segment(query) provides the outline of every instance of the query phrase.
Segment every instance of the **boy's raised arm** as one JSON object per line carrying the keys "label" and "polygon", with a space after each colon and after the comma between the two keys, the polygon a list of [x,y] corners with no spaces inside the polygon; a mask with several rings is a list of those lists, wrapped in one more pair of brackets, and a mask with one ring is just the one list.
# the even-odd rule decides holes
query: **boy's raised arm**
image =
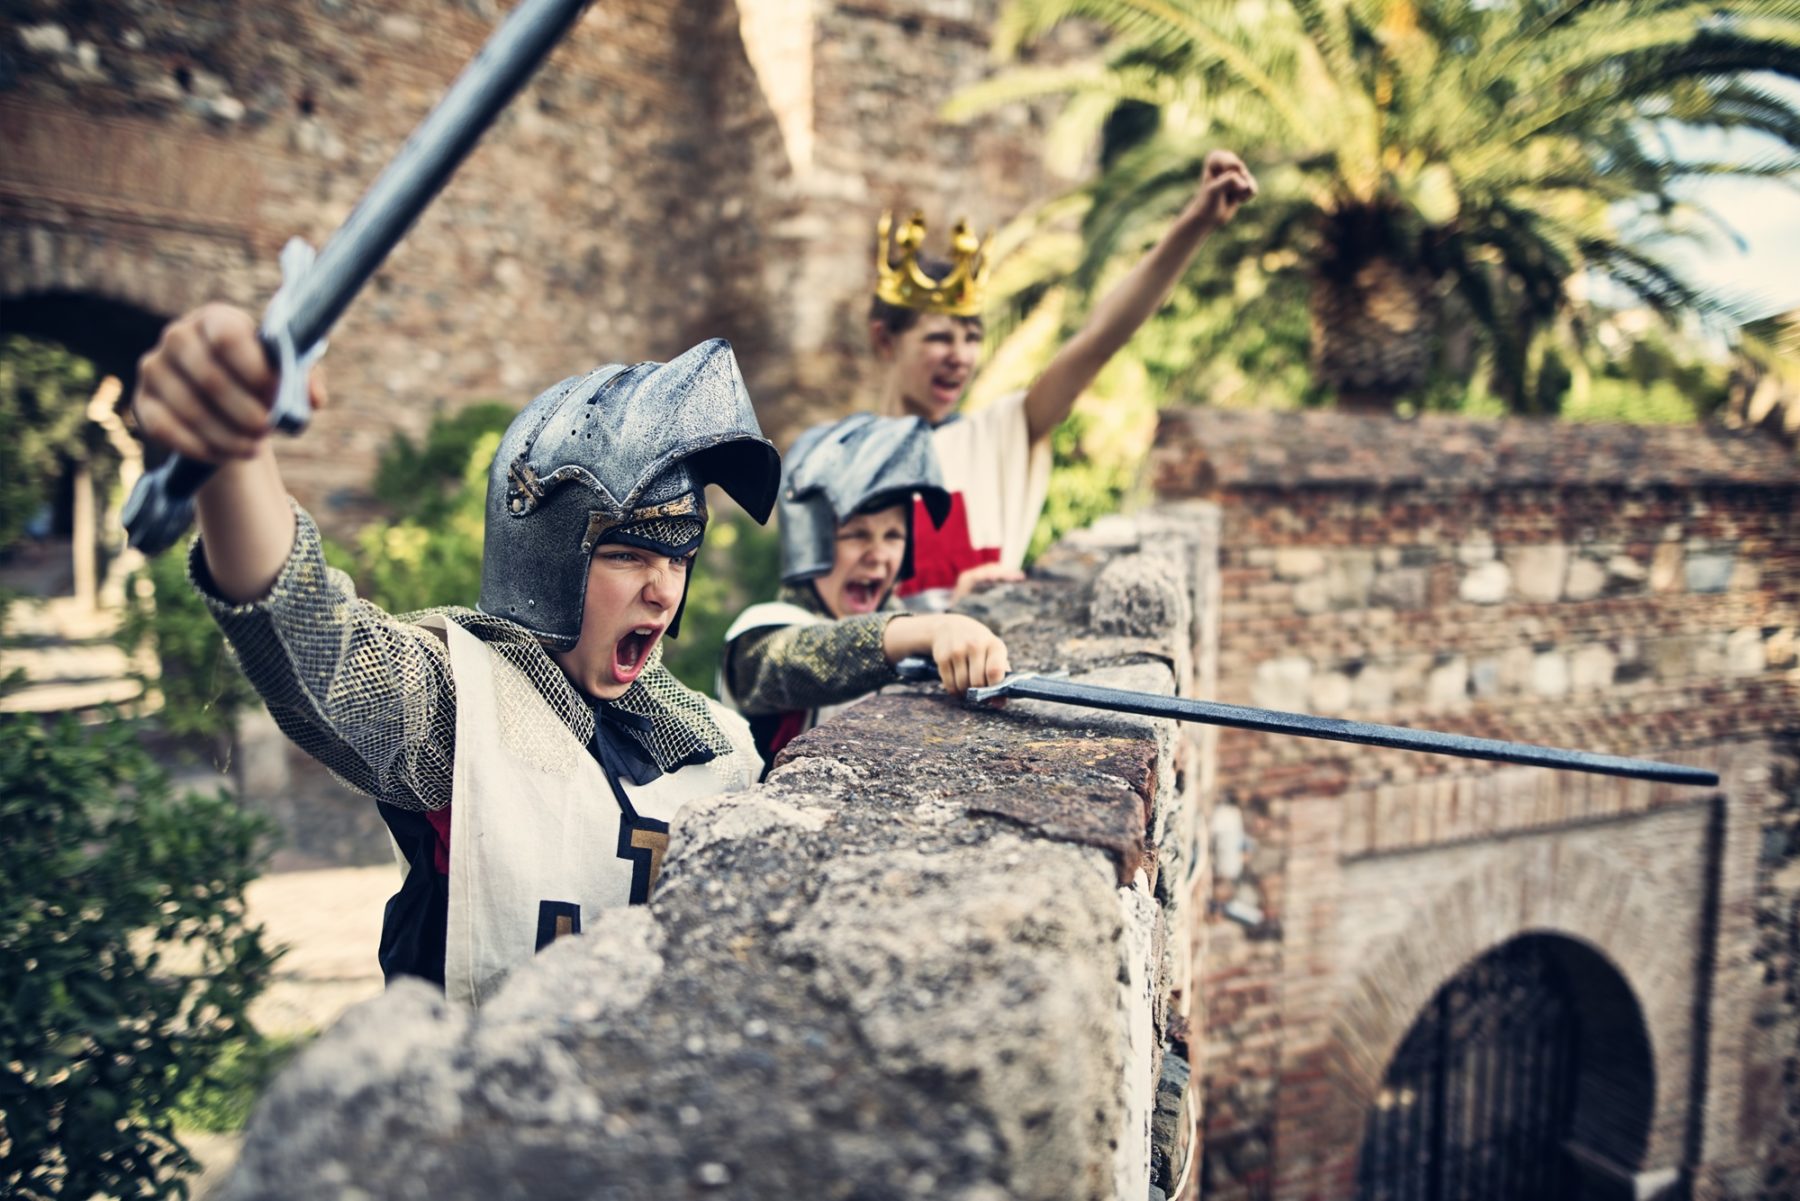
{"label": "boy's raised arm", "polygon": [[1024,402],[1030,438],[1034,443],[1047,437],[1068,416],[1079,396],[1109,360],[1165,301],[1207,235],[1230,221],[1240,206],[1256,194],[1256,181],[1240,158],[1229,151],[1214,150],[1205,159],[1200,187],[1188,205],[1155,245],[1103,299],[1079,332],[1059,351],[1045,371],[1029,388]]}
{"label": "boy's raised arm", "polygon": [[[295,522],[269,437],[268,413],[277,381],[259,339],[255,319],[245,311],[222,304],[208,304],[168,325],[156,346],[140,361],[132,408],[143,434],[169,449],[219,467],[195,498],[206,566],[222,598],[242,604],[266,595],[289,556],[295,538]],[[309,384],[315,409],[324,403],[322,385],[316,372]]]}

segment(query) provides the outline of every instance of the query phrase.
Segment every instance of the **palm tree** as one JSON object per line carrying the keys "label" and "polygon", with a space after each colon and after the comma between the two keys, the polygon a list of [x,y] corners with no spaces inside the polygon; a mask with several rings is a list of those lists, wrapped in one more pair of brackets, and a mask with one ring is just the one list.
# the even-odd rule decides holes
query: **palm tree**
{"label": "palm tree", "polygon": [[[1656,238],[1707,233],[1706,215],[1682,200],[1678,185],[1696,176],[1726,174],[1799,178],[1800,106],[1764,73],[1800,78],[1800,0],[1012,0],[997,26],[996,51],[1007,58],[1072,18],[1088,18],[1111,34],[1099,62],[1013,68],[953,99],[950,114],[961,117],[1018,100],[1067,96],[1050,143],[1066,157],[1104,140],[1101,175],[1055,211],[1081,211],[1081,249],[1070,264],[1076,290],[1089,295],[1111,262],[1148,242],[1190,193],[1206,149],[1225,144],[1251,157],[1264,193],[1221,237],[1225,276],[1298,274],[1307,294],[1313,374],[1346,405],[1387,406],[1421,387],[1438,356],[1443,315],[1473,328],[1492,388],[1516,409],[1534,409],[1546,359],[1582,335],[1571,282],[1599,271],[1661,312],[1726,308],[1657,257]],[[1762,132],[1780,144],[1762,162],[1703,162],[1677,152],[1663,134],[1676,126]]]}

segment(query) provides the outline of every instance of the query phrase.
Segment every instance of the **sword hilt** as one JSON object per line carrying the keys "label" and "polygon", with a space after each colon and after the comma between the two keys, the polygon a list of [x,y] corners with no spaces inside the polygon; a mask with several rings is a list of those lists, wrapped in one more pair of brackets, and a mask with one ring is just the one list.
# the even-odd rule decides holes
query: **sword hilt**
{"label": "sword hilt", "polygon": [[[1066,670],[1052,673],[1023,672],[1009,674],[997,685],[972,687],[964,694],[964,702],[973,707],[979,707],[991,701],[1005,698],[1019,682],[1035,679],[1063,679],[1068,677]],[[906,683],[933,683],[941,681],[940,673],[932,661],[920,656],[910,656],[894,663],[893,668],[900,681]]]}
{"label": "sword hilt", "polygon": [[[283,282],[266,309],[258,333],[264,352],[279,381],[269,420],[273,428],[290,436],[302,432],[310,422],[311,408],[308,396],[308,376],[312,366],[327,348],[323,338],[306,347],[296,345],[292,324],[292,306],[314,264],[314,251],[303,239],[293,238],[284,246],[280,258]],[[130,547],[152,557],[171,547],[193,522],[196,494],[216,471],[216,465],[174,453],[157,468],[140,476],[121,512]]]}
{"label": "sword hilt", "polygon": [[896,676],[903,683],[925,683],[938,682],[940,677],[935,665],[931,660],[918,656],[909,656],[898,661],[892,666]]}

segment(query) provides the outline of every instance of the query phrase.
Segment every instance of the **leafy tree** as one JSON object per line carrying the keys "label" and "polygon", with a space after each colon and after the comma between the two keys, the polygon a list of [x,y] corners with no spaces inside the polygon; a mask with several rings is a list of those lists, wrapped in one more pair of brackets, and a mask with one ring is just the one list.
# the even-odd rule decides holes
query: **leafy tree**
{"label": "leafy tree", "polygon": [[[1070,279],[1085,302],[1117,259],[1139,253],[1191,195],[1206,149],[1223,144],[1250,152],[1264,192],[1218,239],[1212,295],[1250,274],[1254,295],[1195,323],[1217,343],[1219,323],[1261,326],[1269,306],[1290,301],[1296,275],[1305,289],[1312,369],[1342,403],[1388,406],[1425,388],[1438,352],[1444,312],[1479,329],[1480,345],[1466,350],[1509,409],[1553,407],[1556,375],[1574,370],[1583,329],[1568,284],[1588,270],[1607,274],[1660,312],[1722,307],[1658,258],[1655,241],[1701,229],[1676,185],[1697,175],[1792,175],[1800,142],[1800,108],[1756,73],[1800,76],[1800,0],[1502,0],[1480,5],[1461,0],[1269,0],[1012,0],[1000,22],[995,45],[1006,56],[1072,17],[1090,18],[1112,35],[1100,62],[1014,68],[953,101],[952,116],[1052,94],[1068,97],[1050,144],[1070,161],[1106,134],[1102,174],[1051,212],[1080,214],[1081,248]],[[1731,165],[1684,157],[1659,135],[1669,126],[1762,132],[1783,147],[1763,161]]]}
{"label": "leafy tree", "polygon": [[179,543],[135,572],[126,589],[126,606],[115,641],[133,656],[148,649],[157,665],[154,674],[139,676],[144,685],[161,691],[162,703],[155,724],[178,740],[200,742],[221,750],[230,743],[239,711],[257,701],[254,691],[239,669],[206,605],[187,578],[188,551],[185,543]]}
{"label": "leafy tree", "polygon": [[1737,359],[1729,381],[1726,420],[1739,427],[1760,427],[1772,430],[1792,444],[1800,441],[1800,309],[1751,322],[1741,329]]}
{"label": "leafy tree", "polygon": [[86,419],[86,405],[97,381],[94,365],[57,344],[21,335],[0,335],[0,430],[6,433],[0,440],[0,552],[17,540],[69,460],[85,458],[105,444]]}
{"label": "leafy tree", "polygon": [[244,914],[243,890],[259,869],[261,825],[224,795],[175,797],[123,722],[81,728],[69,717],[45,723],[33,715],[0,713],[0,876],[7,884],[0,892],[0,1195],[34,1199],[186,1196],[184,1176],[196,1166],[174,1135],[170,1111],[183,1091],[204,1077],[225,1048],[240,1044],[250,1031],[246,1008],[266,982],[274,959]]}

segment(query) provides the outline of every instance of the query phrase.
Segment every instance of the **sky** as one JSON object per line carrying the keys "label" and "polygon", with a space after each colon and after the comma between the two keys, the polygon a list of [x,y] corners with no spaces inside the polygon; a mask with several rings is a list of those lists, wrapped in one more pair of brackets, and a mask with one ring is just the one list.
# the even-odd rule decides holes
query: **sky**
{"label": "sky", "polygon": [[[1800,178],[1786,183],[1769,180],[1719,180],[1688,184],[1684,191],[1691,199],[1716,213],[1746,245],[1741,247],[1721,238],[1704,247],[1671,247],[1667,255],[1697,280],[1739,301],[1751,318],[1800,308]],[[1773,138],[1747,134],[1699,134],[1675,133],[1671,142],[1681,154],[1723,161],[1751,161],[1779,156],[1783,148]],[[1800,102],[1800,83],[1760,75],[1755,81]]]}

